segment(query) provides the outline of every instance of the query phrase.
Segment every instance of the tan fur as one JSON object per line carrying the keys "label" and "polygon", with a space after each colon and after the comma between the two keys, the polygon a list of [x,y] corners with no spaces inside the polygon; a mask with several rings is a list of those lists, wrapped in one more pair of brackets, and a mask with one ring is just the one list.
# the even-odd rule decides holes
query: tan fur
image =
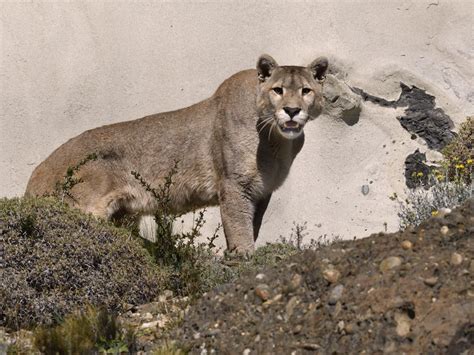
{"label": "tan fur", "polygon": [[[292,118],[301,127],[320,113],[322,98],[320,82],[327,68],[327,59],[319,58],[308,67],[286,66],[279,67],[271,57],[265,55],[259,58],[256,70],[244,70],[225,80],[211,98],[184,109],[148,116],[140,119],[104,126],[87,131],[63,144],[35,169],[28,183],[26,195],[44,195],[53,193],[57,182],[62,180],[67,168],[75,165],[89,154],[96,153],[99,159],[86,163],[77,174],[83,181],[71,190],[74,200],[68,202],[83,210],[105,218],[111,218],[120,213],[151,215],[157,207],[153,199],[129,172],[137,171],[153,186],[159,186],[178,160],[178,172],[174,175],[171,190],[172,208],[177,212],[185,212],[201,207],[219,204],[228,248],[244,252],[252,251],[271,195],[284,181],[295,157],[303,145],[305,134],[288,124],[290,117],[285,108],[302,110]],[[282,88],[281,95],[275,92]]]}

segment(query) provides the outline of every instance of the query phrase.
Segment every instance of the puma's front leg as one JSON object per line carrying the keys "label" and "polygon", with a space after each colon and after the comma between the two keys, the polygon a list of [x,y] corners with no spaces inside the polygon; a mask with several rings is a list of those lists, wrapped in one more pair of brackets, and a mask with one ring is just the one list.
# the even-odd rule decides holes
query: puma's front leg
{"label": "puma's front leg", "polygon": [[243,253],[252,253],[254,249],[253,221],[255,209],[254,203],[251,200],[244,192],[242,188],[238,184],[230,182],[223,182],[219,195],[219,199],[222,221],[228,250]]}

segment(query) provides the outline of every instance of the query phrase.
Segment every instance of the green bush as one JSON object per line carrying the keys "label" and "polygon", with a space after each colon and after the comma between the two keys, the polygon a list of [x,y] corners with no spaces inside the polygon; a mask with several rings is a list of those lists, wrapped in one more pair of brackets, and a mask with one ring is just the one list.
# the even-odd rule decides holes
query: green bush
{"label": "green bush", "polygon": [[0,282],[0,325],[15,329],[32,327],[39,324],[53,324],[61,320],[64,316],[85,305],[101,306],[109,310],[118,310],[123,303],[140,304],[152,300],[159,291],[160,285],[164,284],[164,275],[160,273],[138,241],[125,232],[93,217],[72,209],[52,198],[42,199],[0,199],[0,240],[3,245],[3,270]]}
{"label": "green bush", "polygon": [[68,315],[60,325],[53,327],[40,327],[35,330],[34,335],[34,344],[37,349],[46,354],[92,354],[96,353],[113,354],[117,354],[132,353],[135,349],[135,334],[130,330],[122,329],[114,314],[110,314],[105,310],[98,310],[88,306],[84,311],[75,313]]}
{"label": "green bush", "polygon": [[173,184],[173,178],[176,173],[179,162],[175,162],[175,166],[170,171],[161,185],[153,187],[137,172],[132,172],[132,174],[148,193],[154,197],[157,206],[154,218],[156,225],[156,240],[153,242],[145,240],[143,242],[146,248],[157,264],[170,272],[168,288],[180,295],[193,296],[198,296],[218,285],[226,282],[233,278],[233,272],[220,263],[219,257],[216,256],[217,249],[214,243],[219,227],[213,235],[204,243],[197,240],[201,235],[201,229],[205,222],[205,210],[198,211],[190,232],[176,233],[173,228],[180,216],[174,212],[171,206],[171,191]]}
{"label": "green bush", "polygon": [[443,171],[437,173],[439,178],[446,176],[448,181],[461,181],[471,185],[474,171],[474,117],[467,117],[466,121],[460,125],[458,136],[442,150],[444,157],[442,163]]}
{"label": "green bush", "polygon": [[473,185],[474,161],[474,118],[468,117],[465,122],[460,125],[459,135],[443,149],[443,159],[439,164],[439,168],[433,170],[433,174],[427,177],[430,184],[429,189],[421,187],[409,191],[406,199],[400,203],[400,208],[398,214],[401,228],[407,228],[409,225],[416,226],[426,219],[433,215],[437,215],[440,210],[455,207],[461,204],[470,197],[474,196]]}

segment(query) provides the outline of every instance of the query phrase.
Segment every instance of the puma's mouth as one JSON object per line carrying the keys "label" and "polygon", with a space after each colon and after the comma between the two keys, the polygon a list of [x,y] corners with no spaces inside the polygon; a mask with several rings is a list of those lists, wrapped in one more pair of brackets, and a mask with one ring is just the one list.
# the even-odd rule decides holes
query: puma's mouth
{"label": "puma's mouth", "polygon": [[302,129],[302,125],[294,121],[287,121],[280,125],[281,130],[286,133],[299,133]]}
{"label": "puma's mouth", "polygon": [[282,136],[288,139],[295,139],[301,135],[303,131],[303,128],[304,124],[301,124],[295,121],[287,121],[285,122],[277,125],[278,128]]}

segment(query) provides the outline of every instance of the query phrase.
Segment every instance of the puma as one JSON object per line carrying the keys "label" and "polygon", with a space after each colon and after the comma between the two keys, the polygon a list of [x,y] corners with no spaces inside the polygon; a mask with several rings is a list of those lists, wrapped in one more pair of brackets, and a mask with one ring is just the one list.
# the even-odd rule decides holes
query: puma
{"label": "puma", "polygon": [[89,154],[96,153],[97,159],[84,165],[76,174],[83,182],[74,186],[67,202],[85,211],[104,218],[113,219],[125,214],[148,215],[155,213],[158,204],[132,175],[130,171],[138,171],[151,186],[159,186],[177,161],[177,169],[170,192],[171,208],[176,212],[184,212],[211,205],[219,205],[228,249],[240,252],[252,252],[266,210],[273,192],[282,185],[296,156],[304,146],[304,125],[321,113],[323,100],[322,85],[328,65],[327,59],[323,57],[314,60],[308,67],[292,66],[279,66],[272,57],[263,54],[258,60],[256,69],[241,71],[224,81],[211,97],[192,106],[175,111],[156,114],[135,120],[108,125],[89,130],[63,144],[35,169],[28,183],[25,196],[39,196],[52,194],[58,181],[62,180],[68,168],[75,165]]}

